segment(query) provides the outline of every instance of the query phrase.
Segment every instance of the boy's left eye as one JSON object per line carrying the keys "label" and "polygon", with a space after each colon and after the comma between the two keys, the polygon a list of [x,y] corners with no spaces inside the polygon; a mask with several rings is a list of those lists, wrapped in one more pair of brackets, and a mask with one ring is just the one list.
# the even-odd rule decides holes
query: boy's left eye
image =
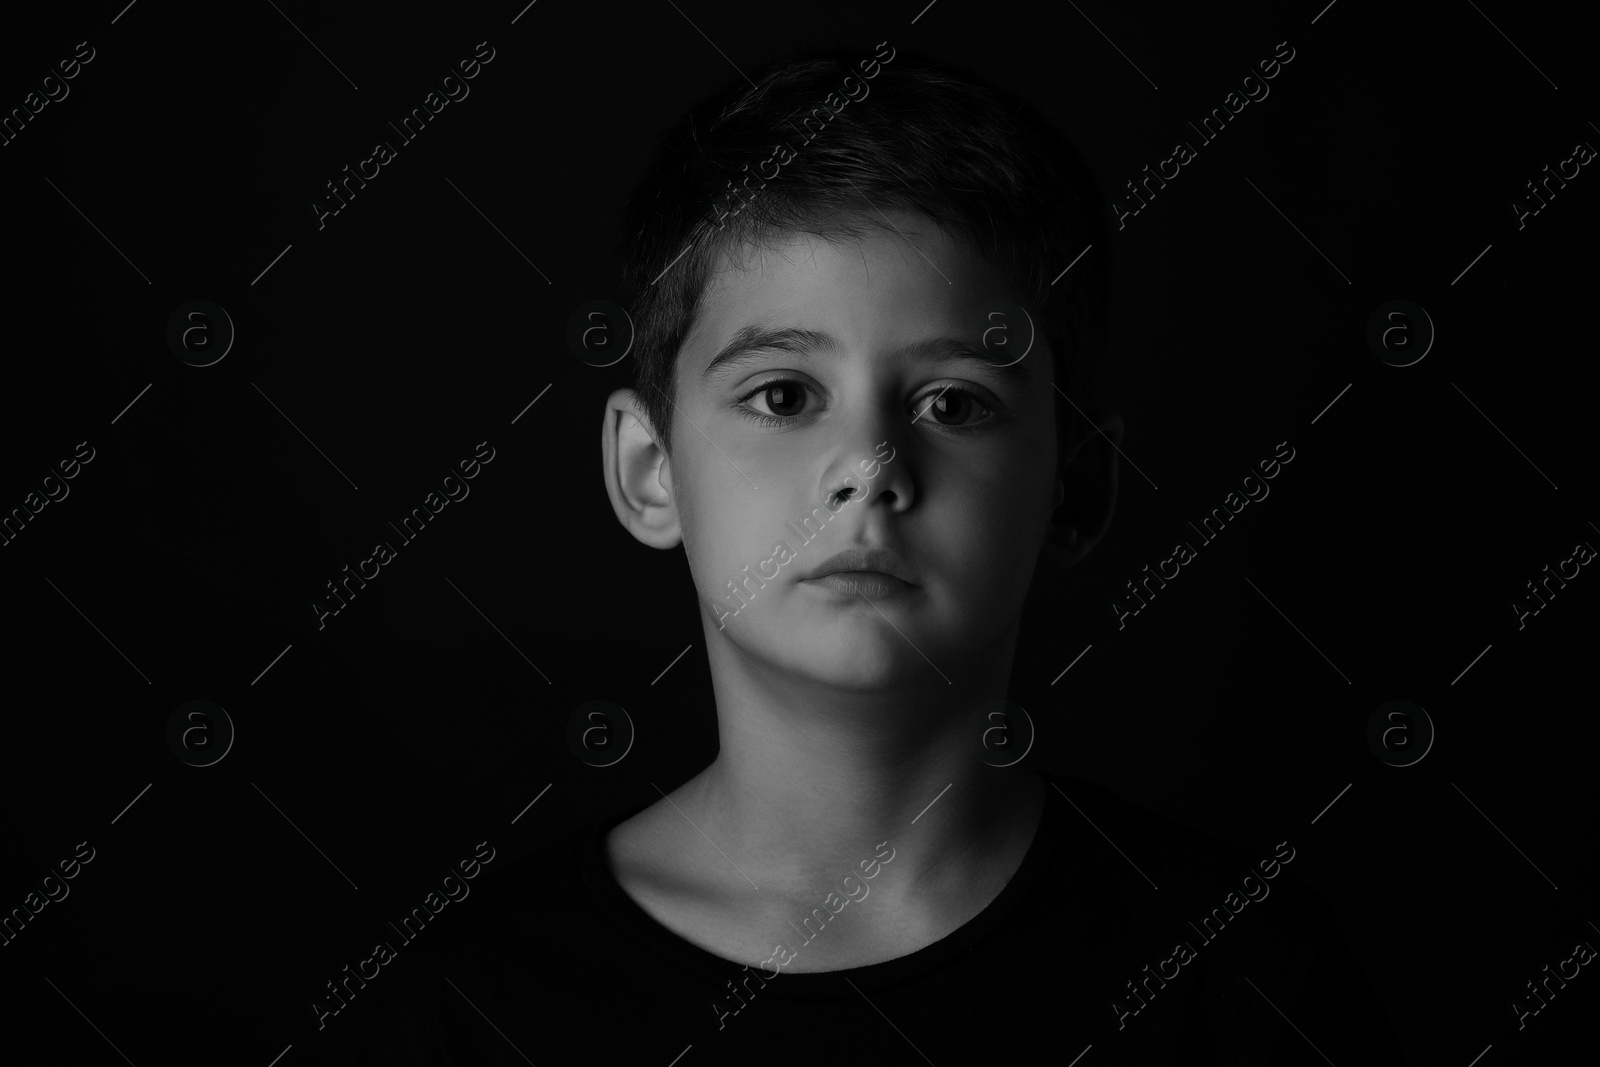
{"label": "boy's left eye", "polygon": [[[973,429],[995,419],[996,414],[976,392],[953,385],[946,385],[921,394],[909,405],[913,422],[924,421],[957,432]],[[738,397],[738,411],[764,425],[783,425],[808,412],[807,398],[812,391],[808,385],[795,379],[780,378],[766,381]],[[751,402],[758,400],[768,410],[752,409]]]}
{"label": "boy's left eye", "polygon": [[[976,411],[993,415],[974,393],[954,387],[944,387],[936,392],[919,397],[912,405],[918,419],[929,418],[941,425],[953,428],[963,427],[973,424],[971,417]],[[977,422],[985,421],[980,418]]]}

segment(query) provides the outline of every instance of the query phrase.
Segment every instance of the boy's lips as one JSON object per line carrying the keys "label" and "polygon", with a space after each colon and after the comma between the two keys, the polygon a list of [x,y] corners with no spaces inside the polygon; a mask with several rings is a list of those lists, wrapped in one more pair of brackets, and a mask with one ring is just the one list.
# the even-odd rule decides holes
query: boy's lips
{"label": "boy's lips", "polygon": [[912,591],[915,587],[889,574],[872,571],[841,571],[822,575],[814,579],[801,579],[804,583],[828,589],[836,593],[873,599],[889,597]]}
{"label": "boy's lips", "polygon": [[879,584],[890,583],[897,586],[916,586],[916,572],[903,558],[889,549],[854,545],[846,548],[800,576],[800,581],[812,581],[832,576]]}
{"label": "boy's lips", "polygon": [[890,597],[917,589],[917,573],[904,558],[887,548],[853,545],[832,556],[801,576],[799,580],[843,595],[870,598]]}

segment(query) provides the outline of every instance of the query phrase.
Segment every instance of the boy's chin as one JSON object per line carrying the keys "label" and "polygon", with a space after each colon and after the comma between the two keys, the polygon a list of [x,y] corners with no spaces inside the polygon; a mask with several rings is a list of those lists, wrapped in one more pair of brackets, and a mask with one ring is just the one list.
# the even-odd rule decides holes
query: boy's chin
{"label": "boy's chin", "polygon": [[822,684],[853,693],[900,689],[930,680],[942,684],[937,675],[907,641],[876,614],[870,619],[863,617],[833,620],[825,624],[801,624],[780,628],[774,633],[763,635],[765,650],[774,664]]}

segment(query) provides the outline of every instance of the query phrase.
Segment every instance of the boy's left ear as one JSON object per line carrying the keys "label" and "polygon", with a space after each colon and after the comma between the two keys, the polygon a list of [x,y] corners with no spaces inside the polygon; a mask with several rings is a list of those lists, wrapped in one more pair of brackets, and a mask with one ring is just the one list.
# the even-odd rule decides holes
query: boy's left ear
{"label": "boy's left ear", "polygon": [[1119,470],[1118,453],[1126,428],[1120,415],[1110,412],[1100,420],[1095,430],[1090,432],[1064,461],[1057,487],[1057,507],[1053,511],[1040,557],[1040,570],[1060,570],[1076,565],[1098,544],[1109,527],[1116,502]]}

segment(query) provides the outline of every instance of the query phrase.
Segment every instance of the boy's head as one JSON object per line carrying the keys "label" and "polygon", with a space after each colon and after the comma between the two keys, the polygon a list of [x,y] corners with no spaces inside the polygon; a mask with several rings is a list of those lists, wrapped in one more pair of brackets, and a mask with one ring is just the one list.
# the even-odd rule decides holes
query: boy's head
{"label": "boy's head", "polygon": [[[1092,392],[1102,350],[1106,301],[1106,234],[1093,184],[1063,139],[1005,95],[941,66],[880,45],[875,54],[790,61],[696,109],[668,135],[626,209],[623,297],[635,322],[636,389],[612,394],[604,435],[608,487],[619,518],[642,542],[664,548],[683,542],[709,628],[774,666],[865,691],[976,657],[992,663],[1009,643],[1037,564],[1075,562],[1103,531],[1114,497],[1116,416],[1103,416]],[[897,558],[848,564],[898,574],[899,583],[859,576],[829,581],[815,572],[846,548],[884,549]]]}

